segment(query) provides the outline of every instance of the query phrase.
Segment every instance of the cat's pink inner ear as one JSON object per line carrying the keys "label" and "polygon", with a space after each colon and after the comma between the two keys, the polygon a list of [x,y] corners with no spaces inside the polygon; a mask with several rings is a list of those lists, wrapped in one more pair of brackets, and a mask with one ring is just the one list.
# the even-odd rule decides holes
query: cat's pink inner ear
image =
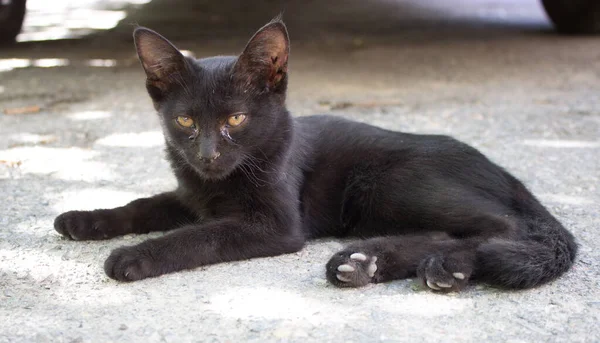
{"label": "cat's pink inner ear", "polygon": [[177,72],[179,69],[184,67],[184,58],[177,48],[167,40],[155,32],[147,29],[137,29],[134,34],[135,43],[140,61],[149,79],[156,80],[166,79],[171,74]]}
{"label": "cat's pink inner ear", "polygon": [[252,38],[239,58],[237,67],[239,72],[245,76],[246,80],[250,82],[265,81],[267,86],[271,87],[275,86],[280,82],[287,72],[287,65],[289,54],[289,39],[285,26],[282,22],[279,21],[268,24],[259,30]]}
{"label": "cat's pink inner ear", "polygon": [[272,53],[270,57],[271,66],[271,73],[269,77],[270,81],[275,84],[279,83],[287,71],[287,65],[289,53],[289,43],[285,40],[276,40],[272,49]]}

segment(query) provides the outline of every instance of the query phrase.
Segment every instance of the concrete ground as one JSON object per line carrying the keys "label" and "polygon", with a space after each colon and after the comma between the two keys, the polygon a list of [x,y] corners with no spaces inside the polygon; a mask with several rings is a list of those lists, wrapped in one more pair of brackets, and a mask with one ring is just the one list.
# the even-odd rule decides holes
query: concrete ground
{"label": "concrete ground", "polygon": [[600,46],[598,38],[555,36],[536,1],[426,1],[368,1],[289,2],[286,13],[292,42],[289,107],[294,114],[330,113],[401,131],[450,134],[471,144],[523,180],[538,197],[577,237],[582,249],[573,270],[555,282],[532,290],[513,292],[476,285],[459,294],[441,295],[422,289],[410,279],[356,289],[335,289],[324,280],[324,264],[345,242],[333,238],[314,242],[297,254],[214,265],[128,284],[107,279],[101,267],[112,248],[142,242],[147,236],[131,236],[100,242],[74,242],[62,239],[52,228],[53,217],[66,210],[116,207],[136,198],[172,189],[175,183],[162,154],[161,132],[144,88],[144,75],[133,54],[130,38],[131,22],[152,26],[198,56],[238,53],[254,30],[280,10],[275,1],[260,1],[246,7],[244,16],[227,0],[217,9],[207,7],[208,1],[198,1],[183,8],[157,0],[134,11],[115,29],[76,41],[25,43],[0,51],[0,109],[14,114],[0,114],[0,342],[539,342],[600,342],[600,230]]}

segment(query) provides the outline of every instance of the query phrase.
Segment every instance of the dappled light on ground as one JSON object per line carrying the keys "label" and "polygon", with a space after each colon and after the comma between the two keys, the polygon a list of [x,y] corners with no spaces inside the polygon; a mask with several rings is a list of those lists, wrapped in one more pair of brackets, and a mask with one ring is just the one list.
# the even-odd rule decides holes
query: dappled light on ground
{"label": "dappled light on ground", "polygon": [[387,312],[396,314],[420,316],[425,317],[433,317],[457,314],[458,315],[462,312],[470,309],[473,305],[472,299],[462,299],[450,297],[440,294],[431,293],[426,290],[421,293],[406,295],[400,298],[396,296],[389,296],[387,300],[382,301],[381,308]]}
{"label": "dappled light on ground", "polygon": [[159,147],[164,145],[164,141],[163,134],[159,131],[147,131],[149,132],[133,133],[113,134],[98,140],[96,144],[104,146],[121,147]]}
{"label": "dappled light on ground", "polygon": [[559,140],[537,139],[528,139],[523,142],[524,146],[525,145],[537,147],[548,148],[600,148],[600,141],[591,141],[569,140]]}
{"label": "dappled light on ground", "polygon": [[114,67],[117,65],[117,61],[113,59],[92,59],[84,62],[86,66],[95,67]]}
{"label": "dappled light on ground", "polygon": [[594,200],[590,198],[565,194],[548,194],[542,193],[538,195],[541,200],[550,203],[555,203],[571,205],[580,206],[593,204]]}
{"label": "dappled light on ground", "polygon": [[17,36],[17,41],[21,42],[78,38],[100,30],[110,29],[116,26],[118,22],[126,17],[126,8],[133,6],[139,6],[149,2],[149,0],[33,0],[27,0],[27,14],[24,21],[22,33]]}
{"label": "dappled light on ground", "polygon": [[72,61],[68,59],[60,58],[27,59],[25,58],[12,58],[8,59],[0,59],[0,72],[6,72],[20,68],[28,68],[32,67],[41,68],[63,67],[71,65],[78,66],[108,68],[117,66],[117,61],[113,59],[93,59],[78,61]]}
{"label": "dappled light on ground", "polygon": [[[225,292],[214,296],[210,298],[210,309],[228,317],[239,318],[299,319],[304,319],[315,318],[324,314],[332,314],[332,309],[327,309],[315,299],[310,299],[296,293],[280,289],[258,288],[252,288],[233,289],[229,289]],[[343,321],[343,318],[338,318]]]}
{"label": "dappled light on ground", "polygon": [[[261,288],[249,288],[230,289],[210,298],[210,309],[228,317],[247,319],[253,318],[310,320],[316,324],[323,322],[342,324],[359,320],[367,315],[369,311],[361,311],[356,309],[350,310],[342,304],[333,305],[321,303],[318,299],[312,299],[297,293],[281,289]],[[448,315],[466,310],[472,306],[472,299],[460,299],[423,292],[414,295],[390,296],[385,300],[378,303],[377,307],[381,310],[390,313],[428,317]],[[353,292],[358,293],[354,290],[344,290],[346,295]]]}
{"label": "dappled light on ground", "polygon": [[74,147],[70,148],[59,148],[34,146],[32,147],[18,147],[6,150],[0,150],[0,160],[9,162],[11,161],[18,166],[18,172],[12,172],[2,173],[2,169],[0,169],[0,179],[9,177],[18,178],[22,177],[27,174],[49,175],[55,178],[66,180],[91,181],[108,180],[116,178],[106,163],[91,161],[94,157],[98,156],[99,152]]}
{"label": "dappled light on ground", "polygon": [[66,66],[69,65],[69,60],[65,59],[34,59],[14,58],[9,59],[0,59],[0,72],[10,71],[17,68],[40,67],[42,68]]}
{"label": "dappled light on ground", "polygon": [[106,111],[84,111],[82,112],[78,112],[71,114],[68,115],[68,119],[69,118],[75,121],[81,121],[94,120],[110,118],[112,115],[110,112]]}
{"label": "dappled light on ground", "polygon": [[113,208],[118,206],[122,206],[142,196],[141,194],[113,189],[101,188],[85,188],[75,191],[69,191],[61,193],[59,197],[52,207],[56,212],[57,214],[72,210],[92,210],[100,208]]}
{"label": "dappled light on ground", "polygon": [[52,142],[56,140],[56,136],[49,134],[43,135],[32,133],[24,132],[22,133],[17,133],[10,136],[10,140],[15,142],[15,144],[46,144]]}

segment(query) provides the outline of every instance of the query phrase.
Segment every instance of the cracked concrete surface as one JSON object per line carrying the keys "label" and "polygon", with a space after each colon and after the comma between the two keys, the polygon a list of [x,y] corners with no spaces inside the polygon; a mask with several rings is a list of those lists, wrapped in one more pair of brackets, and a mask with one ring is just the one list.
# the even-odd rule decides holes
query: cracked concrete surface
{"label": "cracked concrete surface", "polygon": [[[554,283],[529,291],[507,292],[478,284],[459,294],[436,295],[407,280],[352,289],[335,289],[324,280],[324,264],[345,242],[334,238],[313,242],[296,254],[213,265],[126,285],[106,278],[101,266],[112,248],[141,242],[148,236],[131,236],[100,242],[73,242],[62,239],[52,228],[53,217],[66,210],[116,207],[138,197],[172,189],[175,183],[163,155],[158,122],[145,92],[143,75],[122,28],[77,42],[24,43],[0,52],[0,63],[10,58],[64,58],[69,65],[55,68],[31,67],[0,71],[0,109],[40,106],[39,113],[0,116],[0,342],[455,342],[595,342],[600,340],[600,254],[597,248],[600,237],[600,46],[596,37],[566,37],[553,35],[537,4],[513,1],[497,2],[477,0],[456,10],[467,15],[444,19],[443,10],[430,12],[415,5],[404,17],[388,15],[371,31],[373,19],[351,21],[348,12],[365,13],[364,18],[376,18],[377,6],[346,6],[343,16],[332,10],[331,21],[341,24],[331,40],[324,22],[314,19],[312,32],[326,32],[314,40],[301,32],[301,20],[288,8],[292,46],[289,106],[293,114],[330,113],[401,131],[450,134],[471,144],[519,177],[577,237],[582,249],[573,270]],[[177,45],[200,56],[238,53],[255,28],[253,19],[247,19],[229,40],[210,40],[178,32]],[[89,59],[112,59],[107,67],[89,67]],[[379,1],[387,12],[393,2],[410,7],[407,1]],[[142,25],[145,7],[131,15]],[[503,20],[481,19],[481,13],[493,14]],[[320,5],[311,2],[309,13],[319,13]],[[436,1],[436,5],[452,9],[453,2]],[[145,10],[155,14],[159,1]],[[164,26],[166,36],[176,28]],[[261,20],[266,22],[273,13],[269,12]]]}

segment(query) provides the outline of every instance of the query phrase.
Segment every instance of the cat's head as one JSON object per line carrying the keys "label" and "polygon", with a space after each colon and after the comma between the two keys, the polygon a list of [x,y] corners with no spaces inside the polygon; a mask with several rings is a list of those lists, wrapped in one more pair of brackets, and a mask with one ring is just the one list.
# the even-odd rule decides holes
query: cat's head
{"label": "cat's head", "polygon": [[168,148],[176,154],[177,163],[192,167],[202,178],[209,180],[224,179],[239,167],[243,168],[245,163],[256,164],[257,159],[264,159],[274,145],[283,144],[285,131],[289,131],[289,115],[285,108],[285,101],[287,82],[287,65],[289,53],[289,40],[285,24],[279,19],[275,19],[260,29],[250,40],[240,56],[222,56],[197,59],[186,57],[169,41],[157,33],[146,28],[137,28],[134,33],[135,44],[139,58],[147,76],[146,87],[155,107],[159,113]]}

